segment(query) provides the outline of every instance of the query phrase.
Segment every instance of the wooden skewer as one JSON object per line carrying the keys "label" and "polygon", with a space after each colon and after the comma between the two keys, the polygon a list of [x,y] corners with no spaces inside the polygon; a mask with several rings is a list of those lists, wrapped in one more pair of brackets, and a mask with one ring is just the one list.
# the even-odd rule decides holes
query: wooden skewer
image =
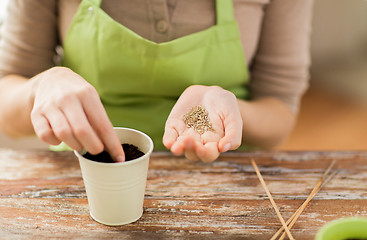
{"label": "wooden skewer", "polygon": [[[300,208],[304,205],[305,205],[309,202],[307,200],[309,199],[311,195],[321,184],[321,182],[319,181],[313,190],[310,195],[307,199],[295,213],[288,219],[286,223],[287,225],[291,223],[293,219],[297,216],[298,212],[300,212]],[[275,240],[284,229],[283,225],[273,236],[271,239],[271,240]]]}
{"label": "wooden skewer", "polygon": [[[333,173],[324,181],[325,178],[335,163],[337,161],[333,160],[332,162],[324,173],[322,177],[316,185],[308,197],[305,201],[297,210],[287,222],[289,229],[291,229],[300,215],[303,211],[307,205],[316,194],[318,193],[322,186],[332,178],[335,176],[336,172]],[[282,232],[284,228],[282,226],[277,232],[271,239],[272,240],[276,239],[277,236]],[[280,239],[284,239],[285,235],[285,233],[284,232]]]}
{"label": "wooden skewer", "polygon": [[[286,223],[287,225],[292,222],[294,223],[290,225],[289,226],[289,230],[293,226],[295,222],[303,211],[307,205],[310,200],[316,195],[323,185],[325,183],[331,179],[333,177],[334,177],[337,172],[333,172],[325,181],[323,184],[319,184],[322,183],[319,181],[309,196],[301,206],[297,210],[287,221]],[[270,240],[275,240],[284,229],[282,226],[273,236]],[[293,221],[294,219],[294,222]]]}
{"label": "wooden skewer", "polygon": [[269,198],[272,205],[278,216],[278,217],[282,224],[289,238],[289,239],[294,240],[294,239],[287,226],[283,218],[280,213],[276,204],[272,197],[272,196],[266,185],[264,180],[258,168],[254,159],[251,159],[251,163],[253,166],[260,181],[263,187]]}
{"label": "wooden skewer", "polygon": [[320,189],[328,182],[340,171],[335,171],[329,175],[327,179],[326,177],[326,180],[321,184]]}
{"label": "wooden skewer", "polygon": [[[334,164],[335,164],[336,160],[334,159],[328,167],[321,178],[316,185],[308,197],[305,201],[289,219],[287,220],[286,224],[288,225],[289,229],[290,230],[293,226],[298,218],[304,210],[307,205],[311,200],[319,191],[324,184],[334,177],[337,172],[336,171],[334,172],[325,179],[326,177],[329,173]],[[270,240],[275,240],[283,230],[284,228],[285,227],[281,227],[273,236]],[[284,234],[279,238],[280,240],[284,239],[286,233],[282,233]]]}
{"label": "wooden skewer", "polygon": [[[306,200],[305,204],[300,207],[299,210],[300,211],[297,211],[295,216],[291,222],[288,226],[289,230],[291,229],[299,217],[313,197],[318,193],[321,188],[323,184],[321,184],[321,186],[311,195],[308,201]],[[335,170],[327,179],[327,181],[334,177],[335,176],[337,172]],[[283,240],[285,237],[285,233],[283,233],[279,240]]]}

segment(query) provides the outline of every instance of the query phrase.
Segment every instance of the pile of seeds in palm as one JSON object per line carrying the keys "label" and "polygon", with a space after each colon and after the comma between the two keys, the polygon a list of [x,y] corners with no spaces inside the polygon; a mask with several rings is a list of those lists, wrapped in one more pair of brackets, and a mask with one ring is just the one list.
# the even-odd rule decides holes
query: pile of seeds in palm
{"label": "pile of seeds in palm", "polygon": [[206,132],[209,131],[214,131],[214,130],[208,116],[208,112],[203,106],[199,105],[194,107],[189,111],[189,112],[185,114],[183,118],[184,122],[188,128],[192,128],[201,135]]}

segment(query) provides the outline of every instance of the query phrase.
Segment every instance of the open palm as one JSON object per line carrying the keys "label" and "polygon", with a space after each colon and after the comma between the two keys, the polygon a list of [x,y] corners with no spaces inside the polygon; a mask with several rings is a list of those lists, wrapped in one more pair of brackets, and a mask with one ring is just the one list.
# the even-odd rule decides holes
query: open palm
{"label": "open palm", "polygon": [[[213,161],[218,158],[220,152],[224,152],[230,150],[234,150],[240,146],[242,137],[242,121],[236,97],[230,92],[218,87],[196,86],[191,86],[185,90],[173,108],[167,120],[163,140],[164,145],[175,155],[185,154],[188,159],[195,160],[201,159],[206,162]],[[193,127],[189,127],[184,121],[184,116],[196,106],[202,106],[207,110],[212,129],[203,133],[194,129]]]}

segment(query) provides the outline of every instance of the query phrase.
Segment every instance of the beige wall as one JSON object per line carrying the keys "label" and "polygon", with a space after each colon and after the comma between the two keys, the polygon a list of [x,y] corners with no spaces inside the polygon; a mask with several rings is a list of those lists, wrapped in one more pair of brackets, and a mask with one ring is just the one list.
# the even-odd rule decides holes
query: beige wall
{"label": "beige wall", "polygon": [[345,94],[360,101],[367,103],[367,0],[316,0],[314,6],[313,29],[311,53],[312,59],[312,69],[311,74],[312,80],[312,84],[328,88]]}
{"label": "beige wall", "polygon": [[340,59],[340,61],[355,61],[355,56],[359,57],[362,54],[367,57],[367,0],[315,0],[314,9],[313,25],[312,48],[311,47],[314,64],[326,64],[335,61],[335,59]]}

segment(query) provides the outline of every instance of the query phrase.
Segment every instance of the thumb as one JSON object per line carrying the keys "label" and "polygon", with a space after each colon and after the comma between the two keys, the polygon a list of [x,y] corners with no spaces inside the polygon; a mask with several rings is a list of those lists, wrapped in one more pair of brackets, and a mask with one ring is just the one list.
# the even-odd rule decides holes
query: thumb
{"label": "thumb", "polygon": [[223,123],[224,127],[224,135],[218,144],[218,148],[220,152],[226,152],[230,150],[234,150],[238,148],[241,144],[242,138],[242,131],[243,125],[241,117],[228,117],[230,118],[225,118]]}

